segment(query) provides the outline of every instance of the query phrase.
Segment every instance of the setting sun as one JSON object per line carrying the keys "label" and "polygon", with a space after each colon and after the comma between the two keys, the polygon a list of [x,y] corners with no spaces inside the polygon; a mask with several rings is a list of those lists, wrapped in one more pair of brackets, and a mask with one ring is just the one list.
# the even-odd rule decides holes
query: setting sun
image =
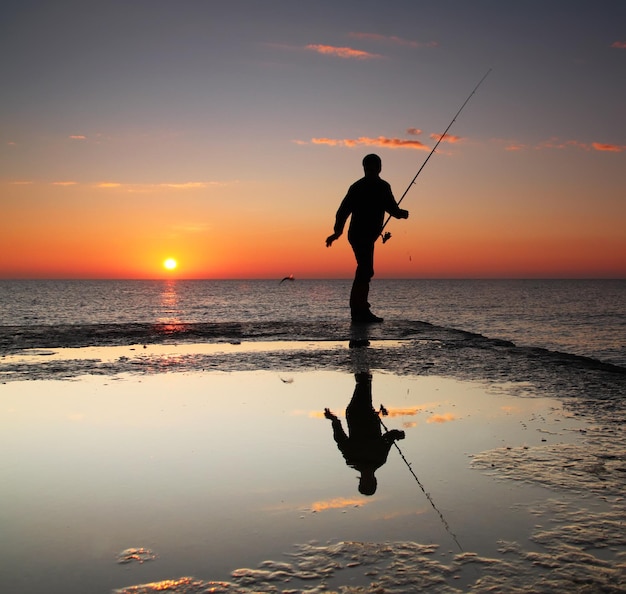
{"label": "setting sun", "polygon": [[177,262],[174,258],[169,258],[165,260],[163,264],[166,269],[169,270],[173,270],[177,268]]}

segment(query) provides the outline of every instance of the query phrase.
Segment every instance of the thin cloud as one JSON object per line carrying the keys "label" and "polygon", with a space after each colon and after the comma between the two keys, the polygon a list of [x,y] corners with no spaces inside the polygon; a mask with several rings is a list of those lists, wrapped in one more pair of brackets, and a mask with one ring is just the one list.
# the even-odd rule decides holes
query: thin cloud
{"label": "thin cloud", "polygon": [[194,182],[172,183],[138,184],[128,184],[116,182],[102,182],[95,184],[95,188],[106,189],[122,189],[129,192],[146,192],[163,189],[190,190],[205,189],[211,187],[228,185],[224,182]]}
{"label": "thin cloud", "polygon": [[624,145],[607,144],[595,142],[591,145],[594,150],[600,151],[617,152],[622,152],[626,151],[626,146]]}
{"label": "thin cloud", "polygon": [[348,47],[340,47],[318,44],[310,44],[305,46],[306,49],[324,55],[334,56],[345,59],[356,59],[361,60],[378,59],[382,57],[381,55]]}
{"label": "thin cloud", "polygon": [[527,145],[514,139],[496,138],[491,138],[490,141],[491,143],[503,148],[506,151],[510,151],[512,152],[525,150],[529,148]]}
{"label": "thin cloud", "polygon": [[556,137],[552,137],[538,144],[536,148],[540,150],[543,149],[556,149],[561,150],[574,147],[576,148],[580,148],[585,150],[589,150],[589,145],[576,140],[568,140],[564,141]]}
{"label": "thin cloud", "polygon": [[419,516],[425,514],[430,513],[430,508],[425,506],[420,509],[416,510],[406,511],[400,510],[387,512],[380,516],[380,518],[386,521],[395,520],[399,518],[411,518],[415,516]]}
{"label": "thin cloud", "polygon": [[434,41],[424,42],[410,40],[395,36],[387,36],[375,33],[353,32],[348,35],[353,38],[397,45],[414,48],[433,47],[437,47],[438,43]]}
{"label": "thin cloud", "polygon": [[338,497],[330,500],[314,502],[311,507],[312,511],[318,512],[333,509],[340,509],[350,507],[361,507],[367,503],[366,500],[353,498],[354,499]]}
{"label": "thin cloud", "polygon": [[208,181],[188,182],[176,183],[178,182],[168,182],[148,184],[130,183],[125,183],[112,181],[108,181],[93,183],[84,183],[72,180],[48,181],[16,180],[16,181],[7,182],[11,185],[27,185],[40,184],[51,185],[60,187],[83,186],[107,190],[120,190],[128,192],[148,192],[158,190],[180,190],[187,191],[200,190],[218,186],[226,186],[238,183],[237,181],[229,182]]}
{"label": "thin cloud", "polygon": [[186,182],[184,183],[172,183],[158,184],[159,187],[163,187],[179,189],[202,189],[206,187],[211,184],[216,184],[216,182]]}
{"label": "thin cloud", "polygon": [[416,135],[420,135],[424,132],[420,129],[416,128],[408,128],[405,132],[409,135],[413,135],[418,136]]}
{"label": "thin cloud", "polygon": [[512,142],[505,146],[505,150],[508,151],[519,151],[524,150],[528,147],[526,145],[519,143]]}
{"label": "thin cloud", "polygon": [[71,135],[70,134],[69,139],[76,140],[86,140],[87,137],[83,135]]}
{"label": "thin cloud", "polygon": [[457,417],[451,413],[447,413],[443,414],[434,414],[425,421],[430,424],[434,423],[441,424],[452,421],[456,420]]}
{"label": "thin cloud", "polygon": [[500,409],[504,412],[508,414],[521,413],[522,411],[519,406],[501,406]]}
{"label": "thin cloud", "polygon": [[387,409],[388,415],[389,417],[410,416],[414,416],[418,414],[423,409],[420,407],[411,407],[407,408],[391,408]]}
{"label": "thin cloud", "polygon": [[430,148],[418,140],[411,140],[395,138],[389,138],[381,136],[376,138],[364,137],[360,137],[356,139],[342,139],[320,138],[314,138],[310,141],[314,144],[323,144],[331,146],[344,146],[350,148],[361,145],[395,149],[398,148],[403,148],[421,150],[430,150]]}
{"label": "thin cloud", "polygon": [[211,187],[220,186],[220,187],[230,185],[228,182],[210,181],[200,181],[196,182],[190,181],[189,182],[177,183],[170,183],[148,184],[147,188],[156,188],[179,189],[185,190],[206,189]]}
{"label": "thin cloud", "polygon": [[564,141],[554,137],[539,143],[536,147],[537,150],[548,149],[564,150],[570,148],[577,148],[583,150],[590,151],[592,150],[606,152],[622,152],[626,151],[626,145],[620,145],[609,143],[603,143],[597,142],[587,143],[576,140],[566,140]]}
{"label": "thin cloud", "polygon": [[429,136],[432,140],[437,141],[446,142],[452,144],[460,142],[465,139],[461,138],[463,137],[452,135],[446,134],[444,138],[442,134],[431,133]]}
{"label": "thin cloud", "polygon": [[616,41],[611,44],[612,49],[613,48],[622,49],[626,49],[626,41]]}

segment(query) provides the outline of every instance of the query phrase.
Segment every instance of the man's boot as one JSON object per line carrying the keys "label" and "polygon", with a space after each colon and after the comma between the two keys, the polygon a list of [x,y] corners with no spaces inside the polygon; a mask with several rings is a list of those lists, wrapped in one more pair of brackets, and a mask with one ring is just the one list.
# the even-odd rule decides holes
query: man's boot
{"label": "man's boot", "polygon": [[354,323],[373,323],[382,322],[383,319],[373,314],[370,310],[370,304],[368,303],[369,287],[369,281],[360,281],[354,280],[352,287],[350,297],[351,318]]}

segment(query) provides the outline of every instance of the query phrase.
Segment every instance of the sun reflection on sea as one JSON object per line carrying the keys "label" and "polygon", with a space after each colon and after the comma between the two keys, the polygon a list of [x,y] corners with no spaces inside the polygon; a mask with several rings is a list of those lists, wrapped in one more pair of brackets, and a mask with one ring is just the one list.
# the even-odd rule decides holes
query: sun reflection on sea
{"label": "sun reflection on sea", "polygon": [[163,288],[160,297],[160,314],[157,318],[157,323],[163,326],[164,332],[169,333],[174,332],[180,329],[182,322],[180,317],[181,311],[179,304],[180,298],[178,293],[176,280],[172,279],[163,281]]}

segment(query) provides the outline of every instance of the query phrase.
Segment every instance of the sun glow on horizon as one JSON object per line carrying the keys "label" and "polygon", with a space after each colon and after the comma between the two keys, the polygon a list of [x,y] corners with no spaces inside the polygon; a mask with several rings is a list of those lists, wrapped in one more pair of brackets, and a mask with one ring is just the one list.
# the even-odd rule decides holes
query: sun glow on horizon
{"label": "sun glow on horizon", "polygon": [[173,258],[167,258],[163,263],[164,268],[170,271],[172,271],[176,269],[178,265],[177,261]]}

